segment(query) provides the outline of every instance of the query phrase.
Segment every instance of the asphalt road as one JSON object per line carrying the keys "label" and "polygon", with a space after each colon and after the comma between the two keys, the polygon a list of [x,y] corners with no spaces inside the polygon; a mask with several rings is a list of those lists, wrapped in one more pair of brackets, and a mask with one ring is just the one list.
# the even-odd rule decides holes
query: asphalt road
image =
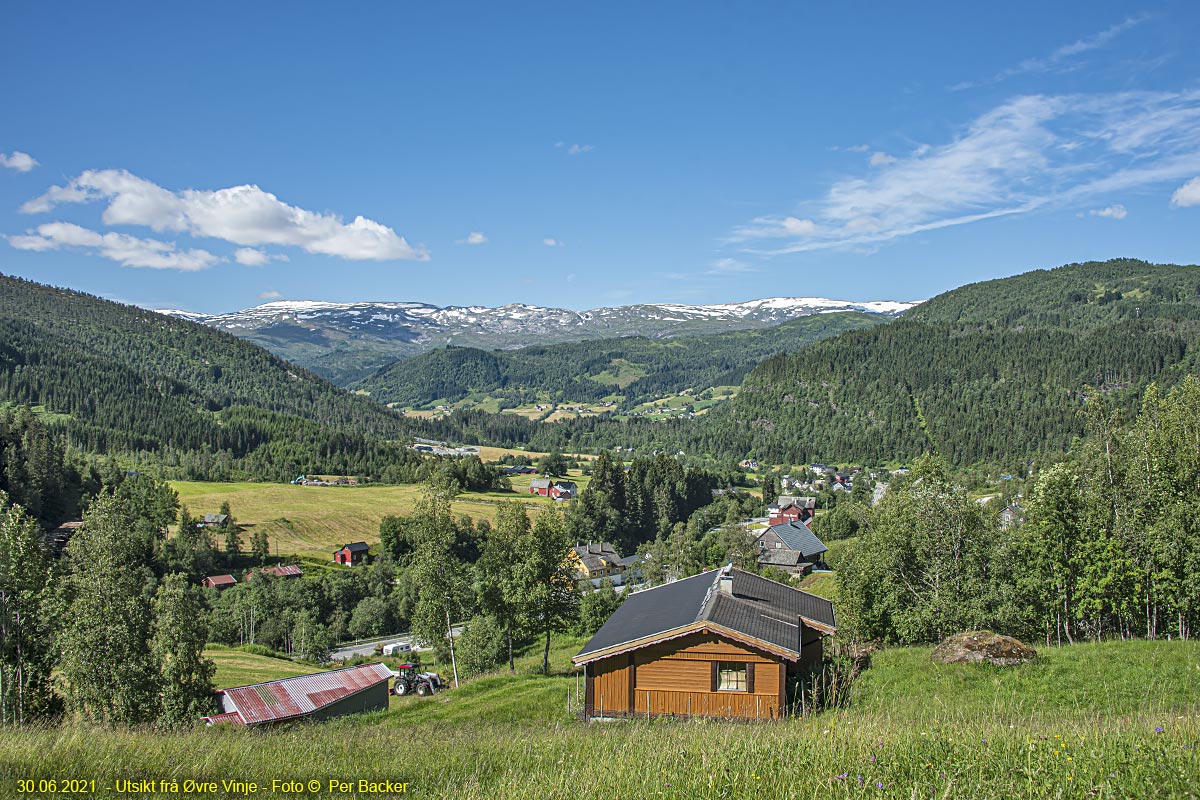
{"label": "asphalt road", "polygon": [[[426,651],[433,648],[415,646],[413,635],[405,633],[379,640],[375,640],[361,644],[348,646],[336,649],[331,652],[330,659],[337,661],[346,660],[357,657],[368,657],[374,654],[376,646],[380,644],[407,643],[413,646],[415,650]],[[456,637],[461,636],[462,626],[452,628],[452,634]]]}

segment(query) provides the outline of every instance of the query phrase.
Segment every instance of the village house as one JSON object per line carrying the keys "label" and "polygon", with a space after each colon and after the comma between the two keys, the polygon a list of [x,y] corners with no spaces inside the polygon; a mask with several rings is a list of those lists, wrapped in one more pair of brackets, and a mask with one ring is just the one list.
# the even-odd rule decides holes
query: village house
{"label": "village house", "polygon": [[196,523],[198,527],[222,527],[227,523],[229,518],[227,514],[211,513],[207,513]]}
{"label": "village house", "polygon": [[812,571],[814,565],[820,562],[827,548],[805,522],[793,521],[771,526],[760,534],[755,542],[759,553],[758,563],[765,566],[774,566],[787,572],[794,577],[806,575]]}
{"label": "village house", "polygon": [[789,695],[797,678],[819,668],[823,655],[823,636],[836,632],[833,604],[825,599],[729,566],[631,594],[572,661],[585,669],[585,716],[663,715],[772,720],[788,714],[794,698]]}
{"label": "village house", "polygon": [[201,585],[205,587],[214,588],[222,590],[237,584],[236,578],[230,574],[222,575],[208,576],[202,579]]}
{"label": "village house", "polygon": [[380,662],[221,690],[216,695],[223,712],[200,719],[207,725],[227,723],[249,726],[277,723],[301,719],[320,720],[356,713],[386,710],[389,703],[388,680],[394,673]]}
{"label": "village house", "polygon": [[625,566],[621,557],[614,547],[607,542],[595,543],[589,542],[585,544],[576,544],[568,554],[566,562],[577,581],[589,581],[597,588],[604,579],[609,579],[616,585],[621,585]]}
{"label": "village house", "polygon": [[1021,524],[1024,520],[1024,509],[1019,503],[1014,502],[1002,510],[999,515],[1000,525],[1001,529],[1007,529]]}
{"label": "village house", "polygon": [[775,504],[767,508],[770,526],[794,521],[807,522],[813,518],[816,501],[816,497],[790,496],[779,496]]}
{"label": "village house", "polygon": [[349,566],[356,566],[365,563],[368,556],[369,546],[366,542],[358,541],[360,542],[349,543],[333,553],[333,561],[337,563]]}

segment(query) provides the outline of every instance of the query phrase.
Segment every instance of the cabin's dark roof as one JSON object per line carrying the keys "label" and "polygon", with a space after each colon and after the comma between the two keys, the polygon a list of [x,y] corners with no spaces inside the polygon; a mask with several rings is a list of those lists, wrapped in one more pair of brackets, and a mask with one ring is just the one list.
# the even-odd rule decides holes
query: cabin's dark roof
{"label": "cabin's dark roof", "polygon": [[787,548],[797,551],[803,554],[807,560],[816,560],[815,558],[826,552],[827,548],[804,522],[794,521],[771,526],[769,530],[777,535],[784,543]]}
{"label": "cabin's dark roof", "polygon": [[[832,601],[747,572],[728,568],[707,571],[695,576],[631,594],[577,655],[576,659],[612,647],[650,637],[700,622],[708,621],[798,654],[800,649],[800,619],[831,629],[836,627]],[[722,592],[719,584],[723,576],[731,579],[731,593]]]}
{"label": "cabin's dark roof", "polygon": [[353,542],[346,545],[337,552],[344,550],[348,550],[352,553],[363,552],[367,552],[369,549],[369,545],[365,542]]}

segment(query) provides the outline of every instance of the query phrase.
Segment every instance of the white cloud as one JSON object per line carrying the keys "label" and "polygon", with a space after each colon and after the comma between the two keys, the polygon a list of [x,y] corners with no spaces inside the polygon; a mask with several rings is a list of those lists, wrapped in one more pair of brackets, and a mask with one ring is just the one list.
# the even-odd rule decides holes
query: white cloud
{"label": "white cloud", "polygon": [[202,249],[178,250],[174,243],[151,239],[145,239],[112,232],[102,234],[71,223],[55,222],[41,225],[24,235],[7,236],[9,244],[18,249],[36,251],[58,250],[67,246],[92,251],[103,257],[129,267],[191,271],[203,270],[222,260],[217,256]]}
{"label": "white cloud", "polygon": [[29,172],[39,164],[33,157],[26,153],[19,151],[14,151],[10,154],[0,153],[0,166],[22,172]]}
{"label": "white cloud", "polygon": [[1174,192],[1171,197],[1171,205],[1177,207],[1191,207],[1200,205],[1200,176],[1193,178],[1185,183]]}
{"label": "white cloud", "polygon": [[1200,90],[1184,92],[1126,92],[1100,95],[1028,96],[1014,98],[975,119],[944,144],[931,146],[860,175],[835,181],[823,195],[801,203],[806,218],[763,216],[734,229],[729,241],[786,237],[792,240],[778,249],[751,251],[772,254],[855,246],[1052,206],[1071,207],[1108,195],[1200,174]]}
{"label": "white cloud", "polygon": [[64,186],[56,186],[20,207],[24,213],[43,213],[60,204],[108,200],[102,219],[107,225],[140,225],[159,231],[186,232],[193,236],[221,239],[234,244],[248,246],[274,245],[298,247],[308,252],[355,260],[429,260],[424,249],[414,248],[391,228],[361,216],[348,223],[335,214],[310,211],[283,203],[276,196],[253,185],[242,185],[214,191],[189,189],[173,192],[123,170],[86,171]]}
{"label": "white cloud", "polygon": [[860,144],[844,147],[843,149],[849,152],[866,152],[871,149],[869,145],[865,144]]}
{"label": "white cloud", "polygon": [[593,146],[589,144],[573,144],[567,149],[568,155],[580,155],[589,152],[593,150]]}
{"label": "white cloud", "polygon": [[997,83],[1016,76],[1049,72],[1056,70],[1066,62],[1083,53],[1103,47],[1124,32],[1146,21],[1146,15],[1126,19],[1090,37],[1083,38],[1058,48],[1049,55],[1041,58],[1029,58],[1012,67],[1006,68],[987,80],[981,81],[964,81],[950,88],[956,91],[982,85]]}
{"label": "white cloud", "polygon": [[1122,204],[1115,204],[1104,208],[1090,210],[1088,213],[1092,216],[1116,219],[1124,219],[1128,213],[1126,207]]}
{"label": "white cloud", "polygon": [[258,295],[258,299],[266,301],[281,299],[282,295],[280,292],[272,290],[262,292]]}
{"label": "white cloud", "polygon": [[476,245],[481,245],[487,243],[489,240],[487,236],[481,232],[472,231],[464,239],[460,239],[455,242],[459,244]]}
{"label": "white cloud", "polygon": [[896,162],[897,158],[885,152],[877,151],[870,156],[869,162],[871,166],[881,166]]}
{"label": "white cloud", "polygon": [[543,245],[550,247],[556,247],[561,245],[561,242],[559,240],[552,238],[544,238],[542,241]]}
{"label": "white cloud", "polygon": [[768,217],[763,216],[753,219],[750,224],[737,227],[728,241],[740,241],[751,239],[774,237],[807,236],[814,235],[817,231],[817,225],[810,219],[802,219],[792,216],[782,218]]}
{"label": "white cloud", "polygon": [[240,248],[234,251],[234,258],[237,263],[249,266],[261,266],[265,265],[271,261],[289,261],[287,254],[269,254],[261,250],[253,248]]}

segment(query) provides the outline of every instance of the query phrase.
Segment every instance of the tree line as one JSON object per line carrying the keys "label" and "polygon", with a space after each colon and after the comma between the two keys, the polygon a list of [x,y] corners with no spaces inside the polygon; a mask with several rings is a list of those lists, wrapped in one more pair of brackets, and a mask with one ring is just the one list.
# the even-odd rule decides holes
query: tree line
{"label": "tree line", "polygon": [[1083,418],[1088,432],[1063,459],[1030,478],[1023,525],[1002,529],[995,511],[975,502],[948,477],[945,463],[929,456],[919,460],[902,485],[891,486],[878,507],[865,513],[859,537],[850,541],[838,565],[839,614],[856,636],[900,644],[933,641],[963,629],[987,627],[1023,638],[1059,643],[1106,637],[1192,637],[1200,620],[1200,589],[1194,578],[1200,557],[1200,380],[1192,375],[1167,392],[1151,385],[1136,416],[1128,420],[1101,395],[1091,396]]}

